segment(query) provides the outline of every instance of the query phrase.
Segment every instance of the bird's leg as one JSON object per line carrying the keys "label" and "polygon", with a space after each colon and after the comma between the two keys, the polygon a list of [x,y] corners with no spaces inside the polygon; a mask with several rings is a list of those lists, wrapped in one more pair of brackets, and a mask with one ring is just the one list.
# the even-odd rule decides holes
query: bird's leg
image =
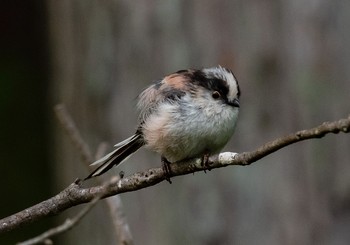
{"label": "bird's leg", "polygon": [[205,171],[204,172],[206,173],[206,169],[210,171],[211,169],[209,163],[209,161],[210,153],[207,151],[206,150],[202,157],[202,159],[201,166],[207,168],[203,170]]}
{"label": "bird's leg", "polygon": [[162,156],[161,158],[163,173],[164,171],[165,178],[170,184],[172,183],[171,178],[170,180],[171,174],[170,163],[166,158]]}

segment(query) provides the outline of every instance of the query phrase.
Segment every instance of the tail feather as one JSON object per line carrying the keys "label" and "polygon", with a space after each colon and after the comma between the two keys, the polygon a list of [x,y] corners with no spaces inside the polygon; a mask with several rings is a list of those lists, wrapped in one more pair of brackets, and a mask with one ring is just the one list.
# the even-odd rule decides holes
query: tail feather
{"label": "tail feather", "polygon": [[84,180],[101,175],[110,169],[115,165],[119,165],[131,155],[144,145],[144,143],[142,139],[142,135],[137,133],[129,138],[116,145],[118,148],[113,151],[100,159],[91,164],[92,165],[96,165],[100,164],[100,166],[98,167],[85,178]]}

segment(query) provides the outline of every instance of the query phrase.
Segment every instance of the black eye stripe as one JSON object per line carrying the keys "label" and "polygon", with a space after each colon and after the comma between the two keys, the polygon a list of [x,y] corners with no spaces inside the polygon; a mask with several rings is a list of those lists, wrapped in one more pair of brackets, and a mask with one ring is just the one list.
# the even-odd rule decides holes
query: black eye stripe
{"label": "black eye stripe", "polygon": [[194,74],[189,74],[189,76],[193,84],[207,88],[209,90],[214,91],[218,91],[221,95],[226,97],[229,91],[229,86],[228,88],[227,82],[221,79],[213,77],[206,77],[204,73],[202,71],[198,70],[193,73]]}
{"label": "black eye stripe", "polygon": [[224,81],[220,79],[210,79],[209,89],[213,90],[214,91],[218,91],[221,95],[226,97],[229,91],[228,85],[227,85],[226,81]]}
{"label": "black eye stripe", "polygon": [[[227,97],[230,89],[228,84],[224,76],[221,77],[220,75],[212,73],[206,73],[201,70],[196,70],[191,69],[187,70],[180,70],[175,73],[180,74],[188,78],[189,84],[189,86],[193,85],[200,86],[212,91],[218,91],[223,99],[227,100]],[[226,68],[221,68],[223,69],[228,73],[232,74],[236,83],[237,89],[237,97],[239,98],[241,94],[240,88],[238,84],[237,80],[231,70],[230,70]]]}

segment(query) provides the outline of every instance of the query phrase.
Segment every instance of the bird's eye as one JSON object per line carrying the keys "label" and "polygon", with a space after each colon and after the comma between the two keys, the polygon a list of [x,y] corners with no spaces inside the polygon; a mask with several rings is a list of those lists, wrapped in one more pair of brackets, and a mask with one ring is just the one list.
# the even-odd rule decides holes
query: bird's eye
{"label": "bird's eye", "polygon": [[212,94],[212,96],[214,99],[218,99],[222,96],[221,95],[218,91],[214,91]]}

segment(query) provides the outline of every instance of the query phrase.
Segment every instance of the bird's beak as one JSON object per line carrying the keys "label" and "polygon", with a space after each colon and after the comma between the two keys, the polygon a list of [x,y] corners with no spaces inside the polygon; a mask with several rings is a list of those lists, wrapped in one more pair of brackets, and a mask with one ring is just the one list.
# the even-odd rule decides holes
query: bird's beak
{"label": "bird's beak", "polygon": [[234,101],[229,101],[228,104],[234,107],[235,107],[239,108],[240,106],[239,99],[235,98],[237,99],[232,100]]}

